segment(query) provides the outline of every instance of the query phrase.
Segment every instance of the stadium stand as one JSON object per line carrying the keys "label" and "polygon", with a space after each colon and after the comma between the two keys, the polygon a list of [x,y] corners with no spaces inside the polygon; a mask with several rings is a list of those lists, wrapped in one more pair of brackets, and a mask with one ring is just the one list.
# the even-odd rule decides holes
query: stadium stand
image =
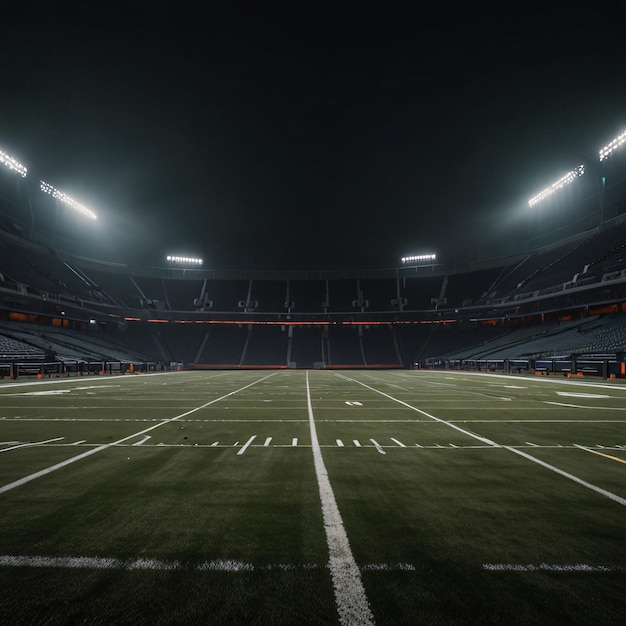
{"label": "stadium stand", "polygon": [[194,367],[223,368],[281,367],[304,368],[461,366],[486,360],[537,362],[542,359],[591,357],[614,359],[621,375],[626,347],[626,196],[611,189],[601,223],[561,240],[554,238],[541,247],[515,250],[508,255],[420,266],[358,271],[225,271],[128,265],[87,258],[51,245],[19,224],[20,197],[3,202],[0,184],[0,269],[0,358],[5,364],[19,362],[93,363],[101,371],[105,364],[136,364],[138,368]]}
{"label": "stadium stand", "polygon": [[[177,279],[163,278],[164,291],[166,295],[166,301],[169,305],[170,310],[177,311],[189,311],[203,306],[200,302],[204,281],[196,279]],[[207,306],[208,302],[204,302],[204,308],[211,308]]]}

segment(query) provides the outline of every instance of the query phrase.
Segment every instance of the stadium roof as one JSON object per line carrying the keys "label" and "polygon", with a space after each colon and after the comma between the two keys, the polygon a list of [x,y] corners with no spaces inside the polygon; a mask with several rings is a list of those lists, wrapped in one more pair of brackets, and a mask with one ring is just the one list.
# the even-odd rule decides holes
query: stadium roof
{"label": "stadium roof", "polygon": [[97,212],[99,225],[88,251],[98,257],[133,255],[149,264],[173,250],[205,261],[205,267],[319,268],[399,265],[403,255],[432,251],[445,260],[467,246],[489,246],[495,240],[518,238],[527,218],[528,198],[593,155],[626,128],[626,84],[623,80],[621,23],[616,3],[575,5],[566,10],[557,2],[523,3],[440,1],[369,3],[277,0],[196,2],[153,2],[95,3],[76,1],[15,5],[3,15],[5,31],[0,72],[0,147],[38,176]]}

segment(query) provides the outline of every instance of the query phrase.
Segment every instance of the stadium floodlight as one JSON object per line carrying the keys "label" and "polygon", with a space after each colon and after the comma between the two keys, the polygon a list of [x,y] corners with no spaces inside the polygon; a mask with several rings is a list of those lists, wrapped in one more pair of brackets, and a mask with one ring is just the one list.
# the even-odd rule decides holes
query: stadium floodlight
{"label": "stadium floodlight", "polygon": [[40,190],[50,195],[56,199],[67,205],[76,211],[88,217],[93,220],[97,220],[97,215],[91,210],[74,200],[66,194],[55,188],[51,185],[43,181],[40,181]]}
{"label": "stadium floodlight", "polygon": [[27,168],[12,157],[0,150],[0,161],[3,165],[9,169],[17,172],[21,177],[26,177],[27,173]]}
{"label": "stadium floodlight", "polygon": [[610,156],[614,150],[618,148],[626,142],[626,131],[625,131],[615,138],[607,145],[600,150],[599,151],[599,155],[600,161],[602,161]]}
{"label": "stadium floodlight", "polygon": [[423,263],[437,260],[436,259],[436,254],[432,253],[428,253],[426,254],[409,255],[401,258],[402,263],[406,264],[409,263]]}
{"label": "stadium floodlight", "polygon": [[531,198],[528,202],[529,206],[531,206],[544,199],[568,184],[572,182],[583,175],[585,169],[583,164],[580,164],[573,170],[569,172],[550,186]]}
{"label": "stadium floodlight", "polygon": [[166,256],[168,262],[175,263],[191,265],[202,265],[204,261],[200,258],[171,255]]}

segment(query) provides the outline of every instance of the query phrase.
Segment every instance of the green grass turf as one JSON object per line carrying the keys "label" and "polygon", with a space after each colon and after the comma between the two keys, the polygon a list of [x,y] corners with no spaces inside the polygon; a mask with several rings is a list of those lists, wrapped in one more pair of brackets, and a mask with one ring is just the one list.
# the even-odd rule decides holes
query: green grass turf
{"label": "green grass turf", "polygon": [[[141,558],[176,568],[169,570],[58,566],[0,565],[0,623],[27,624],[122,623],[324,624],[338,621],[311,441],[304,371],[246,371],[67,379],[0,387],[0,487],[102,446],[107,448],[0,494],[0,556],[116,559],[124,565]],[[626,388],[616,383],[487,376],[442,372],[374,371],[308,372],[317,435],[328,475],[376,624],[586,624],[600,619],[606,624],[623,623],[626,571],[626,506],[504,448],[511,447],[626,500]],[[239,563],[244,571],[205,570],[203,563]],[[523,571],[491,571],[488,564],[534,566]],[[554,568],[583,564],[588,570],[565,571]],[[54,438],[58,441],[13,448]]]}

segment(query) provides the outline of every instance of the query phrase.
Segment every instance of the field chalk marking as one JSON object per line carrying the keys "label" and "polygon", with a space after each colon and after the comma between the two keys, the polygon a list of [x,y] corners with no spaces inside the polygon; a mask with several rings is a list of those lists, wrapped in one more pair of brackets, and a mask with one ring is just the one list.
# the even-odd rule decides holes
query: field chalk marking
{"label": "field chalk marking", "polygon": [[51,439],[35,442],[31,442],[23,443],[6,448],[0,449],[0,453],[9,451],[21,448],[37,446],[42,445],[53,442],[62,440],[65,437],[59,437]]}
{"label": "field chalk marking", "polygon": [[578,448],[599,456],[601,456],[621,463],[626,464],[626,460],[618,457],[613,456],[582,446],[578,444],[573,445]]}
{"label": "field chalk marking", "polygon": [[258,435],[252,435],[248,440],[241,448],[237,453],[237,455],[241,455],[245,453],[246,449],[250,446],[256,437]]}
{"label": "field chalk marking", "polygon": [[[100,570],[155,571],[170,571],[181,570],[205,572],[224,572],[235,573],[257,571],[286,571],[322,569],[321,565],[314,563],[295,564],[283,563],[256,564],[248,562],[229,559],[219,559],[203,562],[195,565],[183,563],[179,561],[164,561],[148,558],[123,559],[112,557],[75,557],[28,555],[0,555],[0,567],[27,568],[54,568]],[[537,564],[484,563],[482,569],[489,572],[529,572],[544,571],[562,573],[607,573],[624,571],[624,567],[619,565],[565,564]],[[361,571],[416,571],[416,567],[411,563],[375,563],[364,565]]]}
{"label": "field chalk marking", "polygon": [[382,446],[375,440],[374,439],[370,439],[371,442],[379,453],[383,455],[386,455],[386,453]]}
{"label": "field chalk marking", "polygon": [[622,571],[623,568],[618,566],[611,566],[580,564],[563,565],[559,564],[541,564],[537,565],[527,564],[499,564],[483,564],[483,570],[495,572],[525,572],[544,571],[568,573],[573,572],[579,573],[580,572],[592,573],[601,572],[611,572]]}
{"label": "field chalk marking", "polygon": [[0,487],[0,494],[1,494],[41,477],[51,473],[75,462],[112,447],[120,444],[149,432],[161,426],[172,422],[187,416],[246,389],[275,375],[275,372],[242,387],[210,401],[202,405],[171,418],[166,419],[152,426],[111,443],[102,445],[92,449],[54,465]]}
{"label": "field chalk marking", "polygon": [[[74,557],[31,555],[0,555],[0,567],[27,568],[54,568],[100,570],[119,570],[136,571],[140,570],[165,571],[181,570],[205,572],[224,572],[233,573],[257,571],[291,571],[323,569],[327,566],[315,563],[276,563],[258,564],[230,559],[217,559],[196,564],[191,564],[178,561],[166,561],[150,558],[139,558],[123,559],[112,557]],[[416,567],[410,563],[377,563],[362,566],[362,571],[415,571]]]}
{"label": "field chalk marking", "polygon": [[365,592],[359,568],[351,551],[348,539],[324,463],[317,435],[310,394],[309,375],[307,370],[306,379],[307,405],[315,470],[319,489],[325,530],[329,553],[329,566],[333,583],[336,604],[340,623],[347,625],[366,625],[375,623]]}
{"label": "field chalk marking", "polygon": [[527,453],[515,448],[508,446],[503,446],[473,433],[444,420],[436,417],[424,411],[375,388],[355,379],[339,374],[335,374],[344,379],[358,384],[371,390],[395,402],[399,403],[440,423],[448,426],[468,436],[488,444],[492,446],[502,448],[521,456],[581,485],[604,496],[621,505],[626,507],[626,499],[619,496],[590,483],[543,461]]}

